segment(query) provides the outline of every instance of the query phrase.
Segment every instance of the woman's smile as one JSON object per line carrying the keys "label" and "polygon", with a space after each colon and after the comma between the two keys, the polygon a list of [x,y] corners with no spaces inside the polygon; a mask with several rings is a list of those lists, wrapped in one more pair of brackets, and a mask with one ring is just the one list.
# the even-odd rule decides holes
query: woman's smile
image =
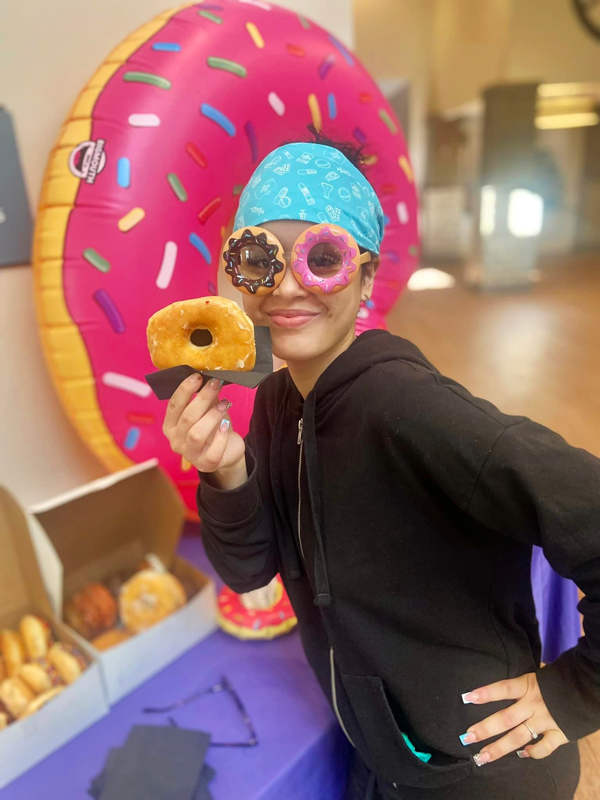
{"label": "woman's smile", "polygon": [[269,319],[274,326],[282,328],[296,328],[304,326],[314,319],[320,313],[303,309],[287,309],[277,308],[270,311],[266,312]]}

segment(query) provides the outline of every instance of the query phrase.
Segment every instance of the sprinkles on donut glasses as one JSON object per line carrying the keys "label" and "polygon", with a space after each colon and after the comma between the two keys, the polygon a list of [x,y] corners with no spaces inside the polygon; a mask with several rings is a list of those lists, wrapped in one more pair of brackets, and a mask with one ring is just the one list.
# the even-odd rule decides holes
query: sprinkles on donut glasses
{"label": "sprinkles on donut glasses", "polygon": [[[372,258],[370,251],[361,252],[355,238],[345,229],[329,223],[321,223],[307,228],[295,241],[290,258],[292,272],[297,281],[306,289],[314,293],[334,294],[348,287],[360,273],[360,266]],[[234,287],[243,292],[252,295],[266,294],[274,291],[283,279],[287,265],[283,246],[273,234],[261,227],[251,226],[236,230],[228,240],[228,245],[222,255],[223,266]]]}

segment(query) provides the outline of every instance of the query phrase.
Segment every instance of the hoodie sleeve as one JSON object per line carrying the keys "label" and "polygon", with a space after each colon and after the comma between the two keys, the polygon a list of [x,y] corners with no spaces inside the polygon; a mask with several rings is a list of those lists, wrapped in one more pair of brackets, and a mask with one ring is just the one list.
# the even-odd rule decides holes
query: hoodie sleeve
{"label": "hoodie sleeve", "polygon": [[551,714],[569,740],[575,740],[600,729],[600,459],[583,450],[571,446],[559,435],[526,418],[505,427],[488,451],[466,509],[471,516],[496,532],[542,547],[549,562],[559,574],[574,581],[586,596],[578,606],[583,615],[585,634],[577,645],[537,672],[540,689]]}
{"label": "hoodie sleeve", "polygon": [[574,647],[538,671],[538,680],[545,702],[555,720],[569,740],[576,740],[600,729],[600,459],[567,443],[561,436],[527,418],[503,414],[493,404],[471,395],[465,388],[436,372],[412,366],[398,374],[390,370],[370,385],[374,401],[387,403],[380,410],[390,442],[383,442],[397,459],[409,462],[411,470],[440,490],[473,519],[497,534],[542,547],[546,557],[558,574],[575,582],[585,595],[578,607],[583,615],[585,636]]}
{"label": "hoodie sleeve", "polygon": [[211,485],[211,475],[199,472],[200,480],[197,497],[203,542],[209,559],[222,579],[230,588],[239,593],[248,592],[267,585],[278,572],[274,526],[269,511],[269,504],[262,502],[258,460],[260,453],[257,449],[268,435],[268,427],[261,426],[262,417],[266,415],[257,395],[249,432],[245,438],[248,479],[244,484],[234,489],[224,490]]}

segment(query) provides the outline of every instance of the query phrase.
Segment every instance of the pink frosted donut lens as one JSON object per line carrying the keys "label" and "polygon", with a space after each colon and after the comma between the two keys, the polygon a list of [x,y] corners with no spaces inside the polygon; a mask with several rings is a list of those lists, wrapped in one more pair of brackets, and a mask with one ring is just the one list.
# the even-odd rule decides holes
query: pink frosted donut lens
{"label": "pink frosted donut lens", "polygon": [[306,229],[297,240],[294,247],[292,263],[292,270],[297,280],[307,289],[312,292],[330,294],[336,293],[348,287],[360,273],[359,248],[353,236],[346,230],[338,226],[323,223]]}

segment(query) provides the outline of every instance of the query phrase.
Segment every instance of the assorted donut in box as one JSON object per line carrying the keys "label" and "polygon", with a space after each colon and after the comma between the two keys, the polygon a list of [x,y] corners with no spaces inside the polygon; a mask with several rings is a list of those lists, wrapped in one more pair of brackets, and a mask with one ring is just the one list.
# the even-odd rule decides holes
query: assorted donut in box
{"label": "assorted donut in box", "polygon": [[36,522],[8,490],[0,487],[0,789],[101,718],[109,711],[99,666],[90,645],[79,640],[71,630],[53,611],[40,570],[39,560],[52,560],[52,551],[40,552],[34,545]]}
{"label": "assorted donut in box", "polygon": [[[154,460],[85,485],[74,491],[50,500],[32,509],[44,555],[39,561],[55,614],[63,620],[81,644],[91,648],[102,670],[109,703],[114,703],[216,629],[216,601],[214,585],[206,575],[176,553],[185,521],[185,509],[175,488]],[[53,557],[59,567],[52,567]]]}
{"label": "assorted donut in box", "polygon": [[33,614],[27,614],[22,617],[16,630],[6,628],[0,631],[0,731],[17,720],[31,715],[55,698],[69,685],[75,682],[88,667],[89,662],[83,652],[68,642],[60,642],[47,619]]}
{"label": "assorted donut in box", "polygon": [[76,632],[91,642],[96,649],[104,651],[116,646],[159,623],[169,615],[181,608],[198,593],[198,587],[194,582],[185,579],[181,580],[168,571],[158,556],[149,554],[133,568],[124,568],[110,574],[101,582],[90,583],[70,597],[64,608],[64,619]]}

